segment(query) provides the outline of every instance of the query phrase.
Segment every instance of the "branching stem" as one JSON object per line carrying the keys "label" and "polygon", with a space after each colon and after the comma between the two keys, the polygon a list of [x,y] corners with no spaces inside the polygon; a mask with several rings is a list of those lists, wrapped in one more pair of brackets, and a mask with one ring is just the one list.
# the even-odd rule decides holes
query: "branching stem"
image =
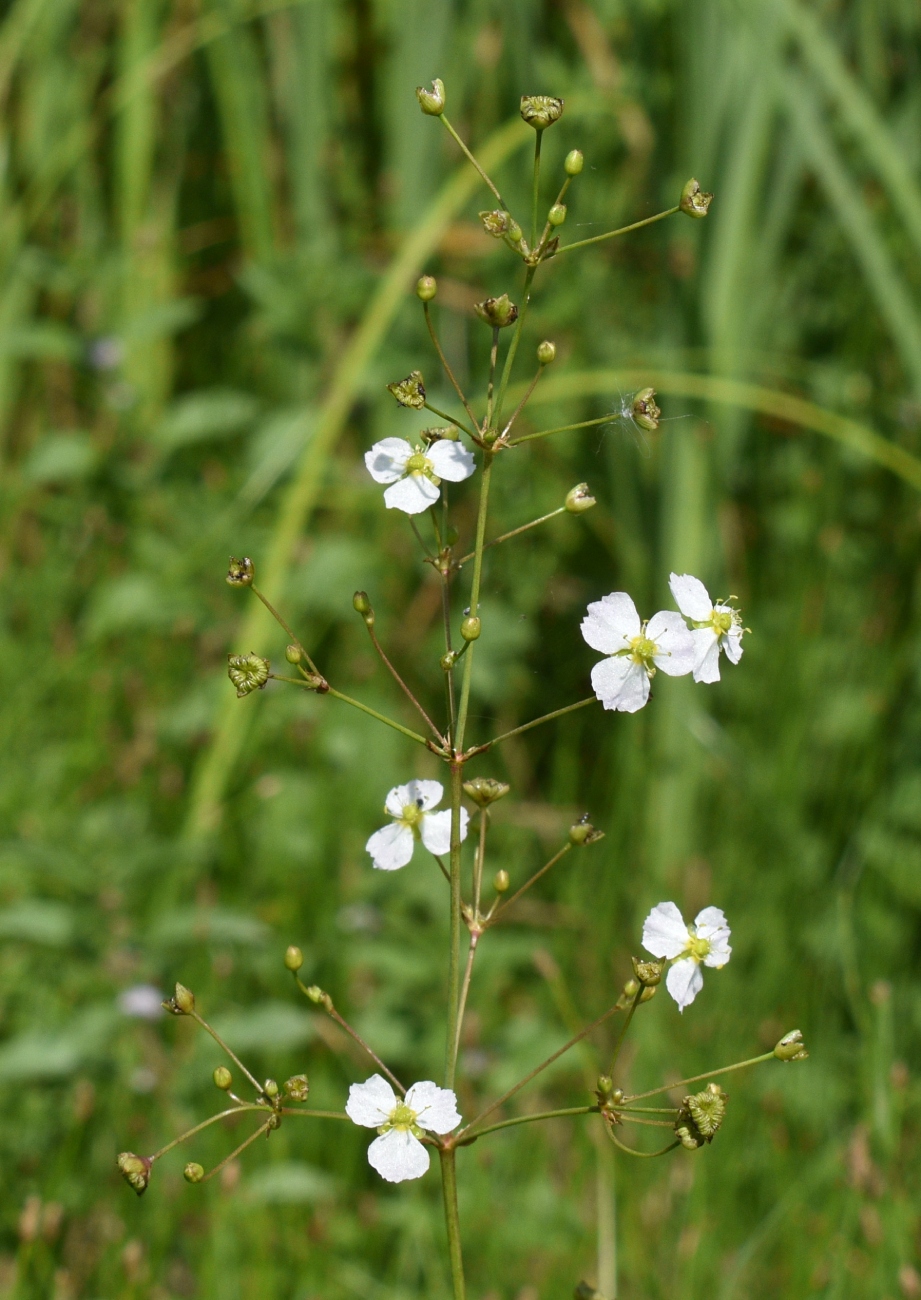
{"label": "branching stem", "polygon": [[366,622],[368,633],[373,646],[384,665],[432,732],[435,738],[442,747],[447,742],[411,689],[404,680],[383,649],[371,623]]}
{"label": "branching stem", "polygon": [[594,695],[526,723],[467,751],[465,758],[484,752],[512,737],[523,733],[542,724],[596,702],[596,698]]}
{"label": "branching stem", "polygon": [[646,226],[653,224],[678,212],[681,208],[677,205],[669,209],[621,228],[593,237],[570,244],[561,246],[557,251],[556,256],[577,249],[628,233]]}
{"label": "branching stem", "polygon": [[431,316],[429,301],[423,303],[425,319],[429,334],[443,368],[465,410],[472,425],[476,428],[478,423],[466,397],[458,382],[442,349]]}
{"label": "branching stem", "polygon": [[[484,544],[484,551],[523,533],[566,512],[566,507],[562,506],[547,514],[530,522],[520,526]],[[459,569],[475,557],[472,551],[456,562],[456,568]]]}
{"label": "branching stem", "polygon": [[629,1107],[636,1101],[645,1099],[681,1087],[755,1065],[775,1058],[774,1052],[771,1051],[753,1058],[695,1076],[664,1085],[658,1088],[624,1099],[624,1104]]}
{"label": "branching stem", "polygon": [[567,842],[555,855],[511,896],[502,902],[492,915],[489,924],[493,925],[498,921],[504,911],[511,906],[544,875],[571,850],[573,846],[571,842]]}

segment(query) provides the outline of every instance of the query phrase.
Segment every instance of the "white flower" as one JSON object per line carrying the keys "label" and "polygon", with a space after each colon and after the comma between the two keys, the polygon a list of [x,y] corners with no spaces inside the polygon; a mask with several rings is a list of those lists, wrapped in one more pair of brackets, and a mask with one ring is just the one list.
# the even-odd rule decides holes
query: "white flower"
{"label": "white flower", "polygon": [[[451,811],[431,812],[442,800],[444,791],[441,783],[431,780],[413,780],[407,784],[392,788],[386,798],[384,809],[394,820],[392,824],[377,831],[367,840],[366,849],[373,859],[373,866],[381,870],[394,871],[404,866],[411,860],[417,838],[432,854],[441,855],[450,851],[451,831]],[[469,816],[466,809],[460,808],[460,839],[466,838]]]}
{"label": "white flower", "polygon": [[694,576],[671,573],[669,585],[678,607],[691,624],[691,633],[695,646],[694,681],[710,683],[720,680],[719,661],[720,649],[724,652],[731,663],[737,664],[743,652],[741,641],[744,630],[740,614],[732,607],[723,603],[714,604],[702,582]]}
{"label": "white flower", "polygon": [[682,676],[692,671],[694,664],[694,641],[682,617],[674,611],[662,611],[642,625],[633,601],[626,592],[616,592],[588,605],[588,614],[581,624],[582,636],[591,647],[610,656],[595,665],[590,676],[596,696],[606,708],[633,713],[644,707],[649,695],[649,683],[657,668],[672,676]]}
{"label": "white flower", "polygon": [[442,1135],[454,1130],[461,1121],[455,1093],[428,1081],[416,1083],[409,1088],[403,1100],[399,1099],[391,1086],[382,1076],[375,1074],[364,1083],[351,1085],[345,1111],[356,1125],[378,1129],[379,1135],[368,1149],[368,1162],[385,1180],[396,1183],[421,1177],[430,1167],[429,1153],[420,1140],[423,1129]]}
{"label": "white flower", "polygon": [[426,447],[413,445],[401,438],[389,437],[373,445],[363,459],[374,481],[390,485],[384,493],[386,507],[399,509],[408,514],[422,513],[438,500],[441,479],[457,482],[463,481],[475,472],[474,456],[458,442],[440,438]]}
{"label": "white flower", "polygon": [[732,951],[729,945],[730,930],[723,912],[717,907],[707,907],[698,914],[692,926],[686,925],[676,904],[672,902],[660,902],[650,913],[643,924],[642,945],[656,957],[668,959],[673,963],[666,978],[666,987],[681,1011],[692,1002],[704,984],[700,964],[719,969],[728,962]]}

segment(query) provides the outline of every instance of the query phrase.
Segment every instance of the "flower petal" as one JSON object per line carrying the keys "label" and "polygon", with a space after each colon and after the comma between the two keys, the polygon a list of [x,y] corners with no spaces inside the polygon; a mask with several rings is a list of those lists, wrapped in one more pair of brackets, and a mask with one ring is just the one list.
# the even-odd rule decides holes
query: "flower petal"
{"label": "flower petal", "polygon": [[449,1133],[461,1123],[461,1117],[457,1109],[457,1099],[453,1090],[442,1088],[429,1080],[413,1084],[406,1093],[405,1104],[416,1113],[417,1123],[420,1127],[439,1134]]}
{"label": "flower petal", "polygon": [[384,494],[384,501],[387,509],[398,509],[410,515],[422,513],[439,499],[439,490],[430,479],[421,474],[409,474],[387,488]]}
{"label": "flower petal", "polygon": [[704,622],[711,617],[713,606],[709,595],[703,583],[695,577],[687,574],[681,575],[671,572],[669,580],[669,585],[673,596],[682,614],[694,621]]}
{"label": "flower petal", "polygon": [[388,1121],[391,1114],[398,1104],[398,1100],[390,1084],[380,1074],[375,1074],[364,1082],[351,1085],[345,1110],[350,1119],[359,1126],[377,1128]]}
{"label": "flower petal", "polygon": [[411,792],[412,781],[392,788],[387,795],[384,806],[385,811],[392,817],[399,818],[402,814],[404,807],[411,803],[415,802],[415,797]]}
{"label": "flower petal", "polygon": [[[451,810],[447,809],[439,812],[429,813],[421,819],[420,833],[423,844],[432,854],[441,855],[449,852],[451,837]],[[469,815],[466,809],[460,808],[460,838],[462,842],[466,837],[469,819]]]}
{"label": "flower petal", "polygon": [[375,444],[365,454],[364,458],[367,469],[376,482],[388,484],[394,483],[403,475],[407,461],[413,453],[413,447],[403,439],[395,437],[388,437]]}
{"label": "flower petal", "polygon": [[627,657],[619,658],[609,657],[596,664],[591,672],[591,682],[597,698],[601,701],[605,709],[634,713],[644,706],[649,696],[649,679],[643,667]]}
{"label": "flower petal", "polygon": [[387,871],[394,871],[406,865],[412,858],[415,842],[411,829],[403,824],[394,822],[371,835],[366,844],[366,851],[371,855],[374,868]]}
{"label": "flower petal", "polygon": [[728,942],[731,932],[721,908],[709,907],[702,910],[695,919],[695,927],[698,937],[710,940],[710,951],[703,961],[708,967],[719,969],[726,965],[731,957],[732,949]]}
{"label": "flower petal", "polygon": [[742,628],[737,626],[732,628],[725,635],[722,640],[722,648],[730,662],[734,664],[738,663],[743,653],[742,638]]}
{"label": "flower petal", "polygon": [[668,675],[675,676],[682,676],[693,671],[695,660],[694,656],[695,648],[692,636],[680,614],[674,611],[660,611],[649,620],[645,635],[657,645],[657,653],[652,657],[656,667]]}
{"label": "flower petal", "polygon": [[441,783],[435,780],[413,779],[403,788],[407,793],[406,803],[414,803],[425,813],[435,807],[442,801],[444,789]]}
{"label": "flower petal", "polygon": [[677,957],[689,947],[689,931],[675,902],[668,901],[657,904],[648,915],[644,923],[642,935],[642,945],[656,957],[671,959]]}
{"label": "flower petal", "polygon": [[599,601],[590,603],[587,608],[587,616],[581,623],[582,636],[592,648],[609,655],[626,648],[631,639],[640,635],[641,625],[635,604],[626,592],[616,592],[605,596]]}
{"label": "flower petal", "polygon": [[719,659],[720,644],[718,635],[714,628],[694,629],[690,634],[694,642],[695,662],[693,673],[695,681],[709,684],[720,680]]}
{"label": "flower petal", "polygon": [[387,1181],[395,1183],[420,1178],[429,1168],[430,1158],[427,1150],[411,1132],[391,1129],[373,1141],[368,1150],[368,1163]]}
{"label": "flower petal", "polygon": [[691,1004],[703,986],[703,975],[697,962],[691,957],[676,961],[669,970],[666,979],[666,987],[681,1011]]}
{"label": "flower petal", "polygon": [[463,445],[456,441],[441,439],[431,444],[426,452],[427,458],[431,461],[435,474],[441,478],[454,482],[463,481],[474,473],[476,465],[474,457]]}

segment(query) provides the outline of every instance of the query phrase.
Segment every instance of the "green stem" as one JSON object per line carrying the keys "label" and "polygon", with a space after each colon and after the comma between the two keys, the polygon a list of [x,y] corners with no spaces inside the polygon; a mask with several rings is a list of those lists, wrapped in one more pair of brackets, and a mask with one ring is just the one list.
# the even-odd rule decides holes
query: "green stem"
{"label": "green stem", "polygon": [[[442,572],[442,608],[445,644],[445,654],[450,654],[452,647],[450,612],[450,573]],[[453,667],[445,672],[446,690],[446,701],[449,721],[447,739],[451,748],[454,744],[456,708]]]}
{"label": "green stem", "polygon": [[616,413],[611,413],[604,416],[589,420],[540,431],[514,439],[508,445],[512,447],[534,440],[562,432],[597,426],[614,421],[617,417]]}
{"label": "green stem", "polygon": [[451,761],[451,814],[450,877],[451,888],[448,999],[448,1022],[446,1044],[445,1088],[453,1088],[455,1073],[459,1033],[460,945],[460,930],[462,917],[461,900],[461,854],[460,817],[463,775],[463,766],[461,762]]}
{"label": "green stem", "polygon": [[485,860],[486,838],[489,825],[489,814],[486,808],[482,808],[480,812],[479,843],[474,865],[473,898],[473,912],[475,921],[478,921],[480,908],[482,882]]}
{"label": "green stem", "polygon": [[625,1106],[631,1106],[634,1101],[642,1100],[692,1083],[698,1082],[764,1062],[774,1058],[774,1051],[722,1068],[664,1085],[658,1088],[624,1099]]}
{"label": "green stem", "polygon": [[311,657],[303,646],[294,632],[282,616],[271,603],[253,583],[250,587],[252,591],[272,616],[286,632],[288,636],[304,657],[312,670],[317,676],[322,676]]}
{"label": "green stem", "polygon": [[[523,533],[561,514],[566,512],[566,507],[562,506],[551,512],[526,524],[520,526],[486,543],[483,547],[484,551]],[[456,568],[459,569],[473,558],[475,553],[471,552],[466,555],[456,562]]]}
{"label": "green stem", "polygon": [[541,1121],[554,1118],[594,1113],[599,1113],[599,1105],[577,1107],[561,1109],[515,1117],[486,1127],[470,1135],[462,1145],[466,1145],[489,1133],[502,1129],[527,1123]]}
{"label": "green stem", "polygon": [[425,301],[423,305],[426,323],[430,336],[445,373],[455,390],[473,426],[477,428],[477,420],[444,354],[437,336],[431,316],[429,303]]}
{"label": "green stem", "polygon": [[504,440],[511,430],[521,412],[529,400],[546,367],[543,365],[539,365],[538,369],[515,410],[501,431],[501,436]]}
{"label": "green stem", "polygon": [[492,747],[512,737],[527,731],[542,724],[596,702],[596,698],[594,695],[535,719],[470,750],[465,756],[467,758],[486,751]]}
{"label": "green stem", "polygon": [[627,1146],[619,1141],[608,1124],[606,1124],[605,1129],[611,1141],[621,1150],[627,1154],[639,1158],[655,1158],[666,1154],[674,1149],[681,1144],[679,1138],[665,1147],[655,1152],[645,1152],[639,1151]]}
{"label": "green stem", "polygon": [[439,1153],[441,1161],[443,1195],[454,1300],[465,1300],[465,1288],[458,1208],[456,1176],[456,1154],[454,1149],[441,1148]]}
{"label": "green stem", "polygon": [[314,1110],[286,1107],[281,1107],[281,1113],[285,1115],[337,1120],[348,1120],[351,1118],[344,1112],[338,1112],[319,1110]]}
{"label": "green stem", "polygon": [[556,256],[569,251],[580,248],[622,235],[657,222],[676,213],[680,210],[677,205],[669,209],[621,228],[571,244],[560,246],[557,251]]}
{"label": "green stem", "polygon": [[211,1179],[262,1135],[270,1131],[270,1121],[267,1121],[230,1153],[216,1166],[203,1177],[200,1181],[205,1182]]}
{"label": "green stem", "polygon": [[328,995],[324,995],[324,999],[320,1004],[315,1003],[308,989],[295,971],[294,976],[297,986],[314,1005],[321,1005],[326,1012],[356,1043],[375,1063],[386,1075],[401,1094],[405,1095],[406,1088],[373,1050],[370,1046],[344,1018],[337,1010]]}
{"label": "green stem", "polygon": [[440,745],[444,746],[446,742],[436,726],[410,688],[392,663],[380,644],[373,627],[370,623],[365,623],[373,646],[381,660],[401,689],[423,719]]}
{"label": "green stem", "polygon": [[426,399],[424,407],[456,427],[467,433],[470,437],[475,438],[477,435],[470,428],[457,418],[443,411],[436,407]]}
{"label": "green stem", "polygon": [[529,303],[530,287],[537,269],[533,266],[529,266],[526,270],[521,304],[515,330],[504,365],[502,377],[496,402],[495,415],[495,422],[497,427],[501,425],[502,408],[514,361],[520,341]]}
{"label": "green stem", "polygon": [[[490,485],[494,453],[486,448],[484,455],[474,555],[474,568],[471,591],[470,606],[470,616],[477,616],[482,572],[482,564]],[[465,662],[455,742],[455,753],[462,753],[469,703],[473,657],[473,642],[468,642],[469,648]]]}
{"label": "green stem", "polygon": [[458,1004],[458,1011],[453,1052],[455,1064],[458,1057],[466,1004],[470,986],[474,961],[480,935],[475,932],[471,932],[470,941],[466,963]]}
{"label": "green stem", "polygon": [[[554,206],[561,204],[571,183],[572,178],[567,176],[555,201]],[[552,227],[548,218],[542,233],[538,247],[543,249],[550,235]]]}
{"label": "green stem", "polygon": [[242,1103],[212,1116],[208,1119],[203,1121],[167,1144],[150,1157],[151,1161],[158,1159],[171,1150],[211,1125],[229,1116],[253,1110],[267,1110],[267,1106],[249,1103]]}
{"label": "green stem", "polygon": [[567,842],[567,844],[509,898],[502,903],[493,914],[489,924],[495,924],[503,912],[514,903],[560,860],[566,854],[570,851],[573,846],[571,842]]}
{"label": "green stem", "polygon": [[329,686],[327,694],[358,709],[411,739],[428,748],[429,742],[421,735],[405,727],[368,706]]}
{"label": "green stem", "polygon": [[487,397],[486,416],[484,424],[484,430],[490,430],[492,425],[494,386],[498,351],[499,327],[493,327],[493,332],[490,356],[490,364],[487,389]]}
{"label": "green stem", "polygon": [[508,208],[497,188],[483,168],[450,123],[443,113],[439,116],[443,124],[495,197],[504,211],[509,212]]}
{"label": "green stem", "polygon": [[250,1072],[232,1050],[208,1023],[193,1009],[189,1014],[217,1043],[242,1072],[260,1096],[264,1095],[262,1085]]}
{"label": "green stem", "polygon": [[539,130],[535,134],[535,147],[533,171],[531,236],[530,248],[533,253],[537,247],[537,228],[539,196],[540,164],[543,131]]}
{"label": "green stem", "polygon": [[609,1077],[613,1078],[616,1065],[630,1024],[641,999],[646,985],[641,985],[634,997],[629,1008],[616,1043],[609,1073]]}

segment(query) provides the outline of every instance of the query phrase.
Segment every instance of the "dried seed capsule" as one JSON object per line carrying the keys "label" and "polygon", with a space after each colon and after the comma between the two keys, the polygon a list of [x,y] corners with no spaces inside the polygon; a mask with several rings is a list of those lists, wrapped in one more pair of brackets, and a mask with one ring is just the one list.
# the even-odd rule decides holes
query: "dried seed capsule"
{"label": "dried seed capsule", "polygon": [[497,298],[490,298],[474,305],[474,310],[478,317],[486,323],[496,328],[506,327],[514,323],[518,319],[519,308],[511,301],[506,293]]}
{"label": "dried seed capsule", "polygon": [[416,93],[418,101],[422,110],[426,115],[439,116],[444,112],[446,99],[444,83],[439,79],[434,79],[430,90],[422,86],[416,88]]}

